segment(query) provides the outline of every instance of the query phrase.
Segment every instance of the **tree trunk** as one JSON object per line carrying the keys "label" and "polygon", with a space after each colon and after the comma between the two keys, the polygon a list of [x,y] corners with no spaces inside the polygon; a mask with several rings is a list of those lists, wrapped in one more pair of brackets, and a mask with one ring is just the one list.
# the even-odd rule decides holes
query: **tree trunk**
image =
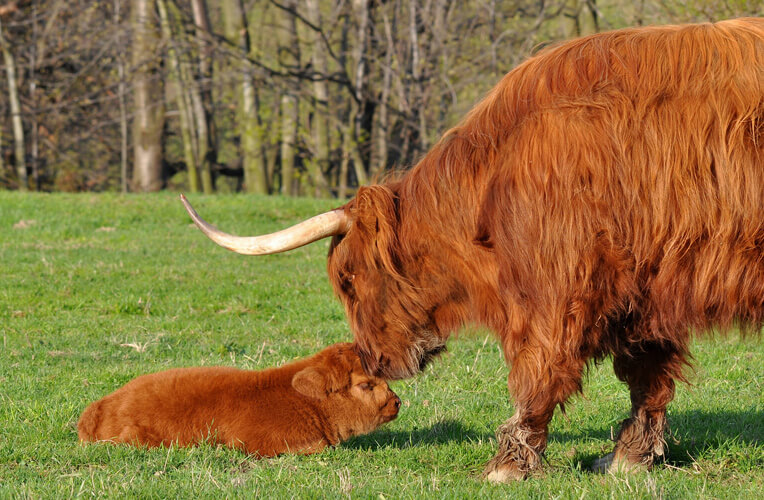
{"label": "tree trunk", "polygon": [[[266,168],[266,177],[270,180],[271,192],[277,192],[276,185],[276,167],[279,154],[279,139],[278,134],[274,133],[270,134],[266,140],[264,129],[264,124],[260,122],[259,127],[260,138],[263,144],[263,156]],[[280,117],[280,109],[281,105],[279,96],[275,91],[271,102],[270,114],[271,118],[270,123],[271,128],[275,129],[278,125]]]}
{"label": "tree trunk", "polygon": [[357,37],[354,49],[355,80],[353,87],[355,98],[351,103],[352,136],[351,153],[359,186],[368,184],[368,176],[359,151],[361,131],[361,124],[363,109],[363,105],[365,101],[364,90],[364,81],[366,73],[366,59],[369,19],[369,0],[353,0],[353,9],[358,25]]}
{"label": "tree trunk", "polygon": [[[177,90],[182,93],[185,105],[180,111],[185,110],[186,115],[185,120],[188,126],[192,153],[195,161],[193,168],[201,187],[201,164],[199,143],[196,120],[196,103],[201,101],[199,94],[199,87],[196,83],[196,69],[192,62],[192,56],[188,54],[183,58],[178,50],[179,76],[181,87]],[[171,30],[175,33],[176,39],[185,42],[189,41],[182,35],[186,32],[183,21],[183,14],[178,8],[174,0],[164,4],[168,9],[168,18],[171,22]]]}
{"label": "tree trunk", "polygon": [[162,81],[159,71],[159,62],[156,56],[159,38],[154,11],[154,0],[133,0],[131,18],[134,36],[132,58],[134,77],[134,131],[133,135],[134,149],[133,189],[139,191],[158,191],[162,186],[162,136],[164,124],[164,115]]}
{"label": "tree trunk", "polygon": [[8,96],[10,103],[14,142],[14,149],[15,163],[20,191],[28,191],[28,180],[25,159],[25,144],[23,127],[20,109],[21,109],[16,77],[16,66],[15,59],[10,49],[9,45],[2,32],[2,22],[0,19],[0,45],[2,49],[7,74],[8,84]]}
{"label": "tree trunk", "polygon": [[385,58],[382,69],[382,88],[380,98],[375,115],[375,122],[373,150],[370,172],[372,176],[376,176],[386,169],[388,160],[388,107],[390,95],[392,76],[393,53],[395,49],[392,32],[392,26],[387,14],[383,12],[382,16],[386,47],[385,50]]}
{"label": "tree trunk", "polygon": [[3,132],[4,124],[0,123],[0,181],[6,178],[5,164],[4,160],[3,147],[2,149],[3,141]]}
{"label": "tree trunk", "polygon": [[409,3],[410,9],[409,30],[411,49],[411,70],[413,102],[416,110],[416,114],[418,131],[418,151],[422,152],[428,150],[428,144],[424,101],[423,82],[421,71],[421,63],[419,42],[417,20],[417,2],[411,0]]}
{"label": "tree trunk", "polygon": [[295,170],[295,145],[299,112],[297,97],[286,91],[281,98],[281,145],[280,149],[281,155],[281,194],[286,195],[291,195],[295,194],[296,175]]}
{"label": "tree trunk", "polygon": [[169,75],[169,81],[175,88],[175,96],[178,109],[184,160],[186,164],[188,176],[189,190],[194,193],[199,192],[199,177],[194,145],[192,137],[193,131],[190,123],[192,115],[188,98],[188,94],[184,90],[186,86],[181,75],[180,63],[170,20],[165,0],[157,0],[157,5],[159,12],[163,36],[168,47]]}
{"label": "tree trunk", "polygon": [[[117,57],[118,76],[119,80],[118,87],[118,95],[120,118],[120,169],[121,191],[125,194],[128,190],[127,174],[128,166],[128,122],[125,98],[126,87],[125,78],[125,64],[121,50]],[[121,31],[121,0],[114,0],[114,21],[115,27]],[[121,46],[122,40],[121,34],[117,43]],[[64,4],[60,1],[58,5]]]}
{"label": "tree trunk", "polygon": [[[338,193],[337,195],[340,200],[345,200],[347,196],[349,166],[351,153],[350,152],[353,146],[351,133],[352,129],[350,125],[342,126],[342,154],[338,180]],[[351,118],[346,119],[346,123],[353,123],[352,115],[349,112],[348,116]]]}
{"label": "tree trunk", "polygon": [[240,108],[243,162],[244,175],[246,191],[252,193],[269,194],[269,177],[267,171],[267,166],[263,152],[263,133],[258,116],[258,105],[257,92],[251,74],[247,73],[243,74],[242,89],[242,99]]}
{"label": "tree trunk", "polygon": [[[323,172],[328,169],[330,147],[328,129],[328,118],[329,112],[328,107],[329,93],[327,81],[323,78],[327,75],[327,61],[324,43],[319,32],[312,31],[311,43],[313,51],[311,60],[316,78],[314,82],[314,111],[312,123],[312,137],[314,145],[314,155],[310,162],[310,172],[314,185],[314,196],[323,197],[329,194],[327,181]],[[315,26],[321,26],[321,18],[318,0],[306,0],[307,18]]]}
{"label": "tree trunk", "polygon": [[195,90],[192,94],[192,103],[197,125],[197,134],[198,146],[197,157],[200,163],[201,182],[203,191],[208,194],[214,192],[214,186],[212,174],[212,166],[217,162],[217,151],[214,138],[214,128],[212,124],[212,96],[210,86],[212,79],[212,63],[211,58],[212,46],[209,40],[211,29],[207,7],[205,0],[192,0],[191,3],[196,30],[196,36],[199,47],[199,76]]}
{"label": "tree trunk", "polygon": [[252,55],[252,41],[249,35],[247,19],[241,0],[225,0],[223,7],[226,24],[226,35],[230,41],[238,46],[242,55],[241,92],[238,109],[239,131],[241,146],[245,190],[250,193],[269,194],[267,170],[263,155],[262,133],[260,129],[258,118],[257,93],[254,82],[252,66],[247,62],[245,58]]}
{"label": "tree trunk", "polygon": [[[287,88],[281,99],[281,174],[282,178],[281,195],[296,195],[296,176],[295,167],[296,145],[299,117],[299,104],[298,100],[299,84],[297,79],[290,79],[287,83]],[[300,51],[295,16],[289,12],[284,11],[282,15],[284,26],[284,39],[281,46],[286,48],[281,58],[281,65],[288,69],[295,69],[300,67]],[[297,0],[289,0],[283,3],[290,10],[294,11],[297,6]]]}
{"label": "tree trunk", "polygon": [[37,49],[39,42],[37,17],[38,19],[37,2],[34,2],[32,6],[32,34],[33,42],[30,47],[29,60],[29,94],[28,101],[31,107],[30,114],[31,127],[30,128],[31,135],[30,154],[34,190],[40,191],[39,160],[39,135],[37,113],[37,98],[36,93],[37,83],[36,81]]}

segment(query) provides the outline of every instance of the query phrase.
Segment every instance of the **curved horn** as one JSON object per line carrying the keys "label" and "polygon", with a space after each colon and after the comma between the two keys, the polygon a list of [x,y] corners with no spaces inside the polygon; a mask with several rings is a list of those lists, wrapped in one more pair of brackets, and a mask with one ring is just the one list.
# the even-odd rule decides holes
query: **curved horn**
{"label": "curved horn", "polygon": [[342,209],[338,209],[315,216],[286,229],[266,235],[250,237],[242,237],[224,233],[202,219],[193,208],[182,193],[180,196],[186,210],[198,228],[213,241],[223,247],[238,253],[248,255],[264,255],[287,251],[333,235],[345,234],[350,226],[350,220]]}

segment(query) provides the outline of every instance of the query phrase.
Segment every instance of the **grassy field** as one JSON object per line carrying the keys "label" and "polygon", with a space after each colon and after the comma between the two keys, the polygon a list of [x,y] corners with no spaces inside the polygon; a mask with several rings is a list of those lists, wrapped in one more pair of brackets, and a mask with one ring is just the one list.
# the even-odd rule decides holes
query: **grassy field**
{"label": "grassy field", "polygon": [[[239,256],[215,246],[192,227],[176,195],[24,195],[0,191],[0,337],[0,498],[92,496],[158,498],[291,498],[353,497],[370,498],[754,498],[764,492],[764,342],[757,338],[719,337],[695,342],[693,386],[680,385],[670,411],[670,461],[651,472],[619,477],[585,472],[594,458],[612,449],[611,434],[628,412],[628,391],[615,379],[609,360],[589,370],[584,397],[576,397],[566,416],[556,415],[552,423],[545,472],[522,483],[496,486],[480,481],[482,466],[494,454],[494,429],[513,413],[505,385],[507,370],[495,341],[484,330],[465,332],[449,343],[449,352],[416,378],[391,384],[404,402],[399,418],[378,431],[313,456],[257,460],[231,450],[206,445],[189,449],[137,449],[123,446],[78,444],[75,426],[80,413],[89,404],[138,375],[177,366],[228,365],[257,370],[312,353],[333,342],[351,339],[340,304],[333,297],[325,272],[327,240],[286,254],[258,258]],[[205,218],[231,232],[254,233],[273,230],[332,206],[333,202],[240,196],[191,198]]]}

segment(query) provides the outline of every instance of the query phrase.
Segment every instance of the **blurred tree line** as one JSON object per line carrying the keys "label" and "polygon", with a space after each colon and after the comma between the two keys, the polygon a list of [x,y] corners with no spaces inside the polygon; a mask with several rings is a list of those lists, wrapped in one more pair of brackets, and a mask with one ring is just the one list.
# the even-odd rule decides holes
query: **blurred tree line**
{"label": "blurred tree line", "polygon": [[357,187],[395,168],[407,168],[511,68],[539,48],[553,41],[621,27],[660,23],[711,21],[745,15],[762,15],[762,0],[144,0],[0,0],[0,46],[3,68],[0,79],[0,188],[24,190],[94,190],[153,191],[172,187],[194,192],[237,191],[346,198]]}

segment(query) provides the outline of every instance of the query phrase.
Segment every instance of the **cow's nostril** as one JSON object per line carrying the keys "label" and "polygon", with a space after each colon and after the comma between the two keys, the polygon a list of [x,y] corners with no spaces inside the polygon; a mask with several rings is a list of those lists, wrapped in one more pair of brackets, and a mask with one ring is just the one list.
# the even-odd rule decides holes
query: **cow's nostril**
{"label": "cow's nostril", "polygon": [[396,396],[394,404],[396,408],[400,408],[401,402],[400,398]]}

